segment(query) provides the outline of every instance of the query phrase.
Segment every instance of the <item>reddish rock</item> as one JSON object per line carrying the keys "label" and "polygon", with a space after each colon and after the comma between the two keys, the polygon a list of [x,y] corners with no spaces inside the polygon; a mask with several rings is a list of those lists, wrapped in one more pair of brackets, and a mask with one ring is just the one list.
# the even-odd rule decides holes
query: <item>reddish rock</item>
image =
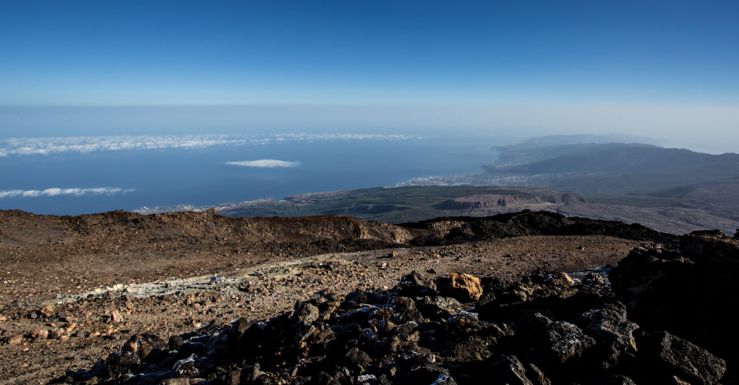
{"label": "reddish rock", "polygon": [[44,317],[49,318],[53,316],[54,314],[54,306],[51,304],[47,304],[39,310],[39,313],[43,315]]}
{"label": "reddish rock", "polygon": [[32,331],[31,335],[33,339],[47,339],[49,336],[49,332],[46,328],[42,327],[38,327]]}
{"label": "reddish rock", "polygon": [[11,336],[7,341],[8,345],[14,346],[12,345],[18,345],[22,343],[23,339],[24,338],[20,335],[13,335],[15,336]]}
{"label": "reddish rock", "polygon": [[444,277],[440,279],[437,285],[440,290],[442,295],[450,296],[463,302],[477,301],[482,296],[483,290],[480,279],[476,276],[464,273],[450,273],[448,277]]}
{"label": "reddish rock", "polygon": [[113,310],[110,315],[112,322],[118,323],[123,321],[123,317],[119,310]]}

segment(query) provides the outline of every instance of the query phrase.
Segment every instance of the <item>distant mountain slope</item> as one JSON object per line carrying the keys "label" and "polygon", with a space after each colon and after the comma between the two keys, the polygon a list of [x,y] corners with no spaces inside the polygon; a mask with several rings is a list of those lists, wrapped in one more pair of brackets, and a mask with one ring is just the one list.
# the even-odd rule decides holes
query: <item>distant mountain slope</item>
{"label": "distant mountain slope", "polygon": [[564,155],[570,155],[591,150],[593,145],[618,144],[654,145],[655,139],[621,134],[612,134],[608,135],[557,135],[534,137],[517,144],[493,147],[498,154],[498,164],[511,166],[532,163],[541,160],[549,159]]}
{"label": "distant mountain slope", "polygon": [[627,143],[655,144],[655,139],[647,137],[616,133],[599,135],[595,134],[576,134],[550,135],[534,137],[527,139],[522,142],[508,147],[526,148],[537,147],[550,147],[560,145],[591,144]]}
{"label": "distant mountain slope", "polygon": [[651,194],[652,196],[670,199],[695,206],[700,206],[707,207],[716,212],[722,211],[727,216],[739,219],[739,177],[724,180],[714,181],[685,186],[662,191]]}
{"label": "distant mountain slope", "polygon": [[[644,194],[653,193],[682,186],[716,181],[739,176],[739,154],[712,155],[683,149],[664,148],[652,145],[613,143],[608,144],[583,144],[559,146],[531,149],[508,149],[499,164],[485,167],[490,174],[501,175],[521,175],[535,177],[538,184],[584,193],[615,194],[637,193]],[[506,164],[506,157],[514,159],[536,159],[531,162],[523,164]],[[538,155],[531,156],[532,151]]]}

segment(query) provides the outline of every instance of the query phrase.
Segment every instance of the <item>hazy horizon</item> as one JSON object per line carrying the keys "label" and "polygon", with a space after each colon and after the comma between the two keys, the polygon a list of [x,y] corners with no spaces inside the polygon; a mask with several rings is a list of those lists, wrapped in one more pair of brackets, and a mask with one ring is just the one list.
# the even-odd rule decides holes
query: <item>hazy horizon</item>
{"label": "hazy horizon", "polygon": [[507,144],[538,136],[584,134],[600,135],[619,134],[651,138],[654,143],[669,147],[687,148],[695,151],[713,153],[738,152],[735,143],[739,142],[739,115],[732,106],[664,106],[599,104],[595,105],[499,105],[490,106],[470,105],[273,105],[187,106],[0,106],[0,137],[157,135],[303,133],[342,133],[423,135],[435,137],[452,136],[483,137]]}
{"label": "hazy horizon", "polygon": [[658,138],[665,145],[715,153],[735,152],[739,137],[739,4],[728,1],[627,2],[541,1],[510,3],[481,1],[447,2],[330,1],[310,2],[146,1],[108,2],[79,0],[63,2],[35,1],[6,3],[0,18],[0,137],[23,136],[288,132],[354,132],[480,136],[518,140],[537,135],[621,133]]}

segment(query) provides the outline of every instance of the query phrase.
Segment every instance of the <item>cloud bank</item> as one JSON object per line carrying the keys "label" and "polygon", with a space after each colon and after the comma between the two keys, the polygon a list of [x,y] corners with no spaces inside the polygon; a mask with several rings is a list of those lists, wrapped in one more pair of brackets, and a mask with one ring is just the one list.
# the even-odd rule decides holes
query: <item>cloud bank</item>
{"label": "cloud bank", "polygon": [[78,197],[90,195],[112,195],[123,194],[134,191],[134,189],[126,189],[115,187],[97,187],[95,188],[49,188],[41,190],[23,190],[19,189],[9,190],[0,190],[0,199],[9,198],[31,198],[46,197],[69,196],[73,196]]}
{"label": "cloud bank", "polygon": [[406,135],[358,134],[308,134],[297,133],[293,134],[249,135],[144,135],[122,136],[86,136],[64,137],[19,137],[0,140],[0,157],[15,156],[42,155],[65,153],[86,153],[104,151],[149,150],[174,149],[191,149],[218,146],[263,145],[268,144],[294,142],[311,142],[336,140],[359,141],[386,141],[409,140],[417,137]]}
{"label": "cloud bank", "polygon": [[290,161],[271,159],[260,159],[258,160],[254,160],[236,161],[226,162],[227,165],[242,167],[259,168],[288,168],[300,166],[300,162],[294,161]]}

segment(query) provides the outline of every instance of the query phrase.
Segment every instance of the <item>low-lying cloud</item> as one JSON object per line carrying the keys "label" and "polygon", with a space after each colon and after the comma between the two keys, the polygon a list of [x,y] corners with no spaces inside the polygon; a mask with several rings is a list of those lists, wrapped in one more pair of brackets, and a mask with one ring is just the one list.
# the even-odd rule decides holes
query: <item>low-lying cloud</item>
{"label": "low-lying cloud", "polygon": [[290,161],[271,159],[257,159],[259,160],[254,160],[236,161],[226,162],[227,165],[242,167],[257,168],[288,168],[300,166],[300,162],[296,161]]}
{"label": "low-lying cloud", "polygon": [[24,190],[20,189],[8,190],[0,190],[0,199],[9,198],[33,198],[46,197],[69,196],[73,196],[78,197],[92,195],[112,195],[123,194],[134,191],[134,189],[126,189],[115,187],[76,188],[55,188],[57,187],[40,190]]}
{"label": "low-lying cloud", "polygon": [[86,136],[64,137],[41,137],[35,138],[29,137],[11,138],[0,140],[0,157],[15,156],[42,155],[65,153],[86,153],[104,151],[149,150],[176,149],[191,149],[221,146],[261,145],[278,143],[297,142],[309,142],[339,140],[364,141],[388,141],[409,140],[417,137],[398,134],[387,135],[379,134],[317,134],[290,133],[286,134],[254,135],[144,135],[122,136]]}

